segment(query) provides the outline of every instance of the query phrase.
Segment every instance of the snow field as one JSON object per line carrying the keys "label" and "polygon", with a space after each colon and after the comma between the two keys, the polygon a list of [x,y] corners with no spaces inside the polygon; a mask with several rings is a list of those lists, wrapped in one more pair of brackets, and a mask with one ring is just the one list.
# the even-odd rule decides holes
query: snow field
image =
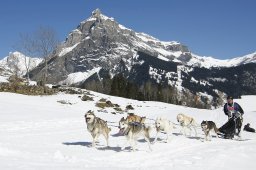
{"label": "snow field", "polygon": [[[227,119],[221,108],[214,110],[207,110],[183,107],[159,102],[145,102],[109,96],[97,93],[91,92],[94,96],[94,101],[83,102],[77,95],[59,94],[51,96],[30,96],[8,93],[0,93],[0,168],[5,170],[22,169],[30,170],[35,169],[39,170],[48,169],[126,169],[196,169],[194,170],[203,169],[255,169],[256,165],[255,161],[256,155],[256,137],[254,133],[242,132],[243,141],[221,139],[213,137],[212,141],[202,142],[201,137],[204,137],[200,128],[198,128],[198,137],[193,137],[193,131],[191,137],[186,137],[181,135],[179,126],[173,131],[172,140],[168,143],[164,143],[165,134],[161,133],[159,136],[160,140],[152,146],[153,152],[148,151],[148,146],[144,139],[139,139],[138,146],[138,151],[132,153],[127,146],[122,152],[120,149],[125,142],[124,136],[116,136],[118,123],[121,117],[126,116],[126,113],[122,114],[112,114],[113,108],[107,108],[104,112],[95,107],[95,103],[102,98],[106,98],[112,102],[120,105],[123,110],[129,103],[136,109],[130,112],[147,117],[147,125],[153,126],[153,120],[158,116],[164,116],[176,124],[176,115],[181,112],[194,117],[200,125],[202,120],[210,120],[215,121],[218,127],[225,123]],[[87,130],[83,115],[89,110],[94,110],[97,116],[109,122],[108,124],[111,128],[109,143],[111,147],[105,148],[106,143],[103,137],[100,137],[99,142],[96,148],[91,147],[92,138]],[[243,96],[242,99],[236,100],[245,110],[244,123],[250,123],[252,127],[256,127],[256,108],[254,103],[256,96]],[[73,105],[57,103],[60,100],[68,100]],[[155,131],[152,127],[151,136],[152,141],[155,135]]]}

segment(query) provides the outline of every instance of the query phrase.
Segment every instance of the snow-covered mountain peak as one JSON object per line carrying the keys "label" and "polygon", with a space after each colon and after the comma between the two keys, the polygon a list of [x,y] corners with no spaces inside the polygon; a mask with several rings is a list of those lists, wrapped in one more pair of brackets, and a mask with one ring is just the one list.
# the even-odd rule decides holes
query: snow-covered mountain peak
{"label": "snow-covered mountain peak", "polygon": [[[174,54],[173,56],[172,52],[180,51],[184,52],[188,52],[187,48],[181,44],[175,41],[165,42],[161,41],[154,37],[144,33],[138,33],[120,24],[111,17],[106,16],[101,13],[100,8],[93,11],[91,16],[87,19],[81,22],[77,28],[72,31],[68,36],[62,47],[62,50],[67,51],[67,50],[63,48],[69,48],[74,46],[74,45],[82,42],[83,41],[93,41],[94,43],[104,38],[104,41],[109,40],[115,43],[119,46],[126,46],[130,49],[131,48],[149,52],[151,54],[155,54],[154,56],[158,57],[159,52],[161,56],[169,58],[173,58],[180,55]],[[63,52],[60,52],[61,56],[63,55]]]}
{"label": "snow-covered mountain peak", "polygon": [[142,32],[136,32],[120,24],[112,18],[104,15],[99,9],[95,9],[92,14],[89,18],[81,22],[80,25],[69,34],[66,41],[63,45],[60,51],[59,56],[63,56],[67,54],[73,50],[77,50],[79,48],[86,48],[90,51],[102,51],[103,50],[109,54],[116,59],[120,57],[126,58],[133,56],[134,51],[130,49],[135,49],[138,51],[142,51],[158,58],[166,61],[170,61],[180,63],[184,65],[202,67],[208,68],[213,67],[228,67],[235,66],[252,62],[255,62],[255,53],[242,57],[231,59],[222,60],[211,57],[197,55],[190,51],[188,47],[176,41],[162,41],[152,36]]}
{"label": "snow-covered mountain peak", "polygon": [[93,16],[97,17],[101,15],[101,10],[98,8],[96,9],[92,12],[92,16]]}
{"label": "snow-covered mountain peak", "polygon": [[19,52],[15,51],[16,52],[10,52],[8,56],[7,56],[1,60],[0,61],[0,66],[4,71],[5,73],[8,72],[8,74],[12,74],[16,72],[20,76],[24,76],[22,75],[26,74],[26,64],[31,69],[35,68],[43,59],[39,58],[31,58]]}
{"label": "snow-covered mountain peak", "polygon": [[90,17],[80,23],[81,24],[83,24],[89,21],[98,21],[102,20],[100,21],[105,20],[109,20],[114,21],[114,18],[113,17],[109,17],[101,13],[101,10],[97,8],[98,9],[96,9],[92,12]]}
{"label": "snow-covered mountain peak", "polygon": [[97,19],[101,19],[108,20],[106,19],[114,20],[114,18],[110,17],[107,16],[102,14],[100,9],[98,8],[96,9],[92,12],[92,16],[90,17],[93,17]]}

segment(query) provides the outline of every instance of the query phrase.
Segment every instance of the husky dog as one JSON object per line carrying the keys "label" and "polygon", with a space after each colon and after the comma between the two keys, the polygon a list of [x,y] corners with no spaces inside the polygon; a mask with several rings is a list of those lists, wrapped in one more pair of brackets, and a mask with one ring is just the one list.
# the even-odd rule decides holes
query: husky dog
{"label": "husky dog", "polygon": [[167,136],[166,141],[167,143],[169,140],[169,136],[172,131],[174,128],[174,127],[173,123],[168,120],[165,118],[161,117],[157,117],[156,121],[155,122],[156,132],[157,130],[156,136],[153,142],[154,144],[157,141],[158,135],[160,131],[161,131],[165,132]]}
{"label": "husky dog", "polygon": [[129,115],[127,117],[128,122],[134,122],[145,123],[146,117],[141,117],[132,113],[129,113]]}
{"label": "husky dog", "polygon": [[216,124],[212,121],[204,121],[204,119],[201,123],[201,126],[202,130],[205,134],[205,141],[209,140],[210,141],[212,136],[210,135],[210,131],[214,131],[215,132],[217,137],[218,137],[218,134],[217,133],[219,132],[217,126],[216,128]]}
{"label": "husky dog", "polygon": [[127,118],[126,120],[124,117],[119,121],[119,128],[121,133],[124,134],[127,140],[126,144],[120,149],[124,150],[125,148],[125,146],[128,142],[132,148],[133,151],[135,151],[135,146],[137,143],[137,139],[142,136],[144,137],[148,144],[149,148],[149,150],[153,150],[151,148],[150,141],[149,130],[150,132],[150,127],[145,127],[145,125],[137,122],[129,122]]}
{"label": "husky dog", "polygon": [[87,125],[87,129],[91,134],[93,139],[92,146],[94,147],[97,140],[100,134],[101,134],[105,137],[107,144],[108,147],[109,145],[108,139],[109,137],[109,132],[112,130],[107,126],[107,122],[95,116],[96,115],[92,112],[94,111],[89,110],[85,115],[85,120]]}
{"label": "husky dog", "polygon": [[183,135],[187,136],[185,128],[188,128],[190,131],[190,136],[191,134],[192,128],[193,128],[195,132],[195,136],[197,136],[197,133],[196,128],[197,124],[194,118],[187,116],[181,113],[180,112],[177,116],[177,121],[181,124],[179,125],[183,128],[182,129],[181,131]]}

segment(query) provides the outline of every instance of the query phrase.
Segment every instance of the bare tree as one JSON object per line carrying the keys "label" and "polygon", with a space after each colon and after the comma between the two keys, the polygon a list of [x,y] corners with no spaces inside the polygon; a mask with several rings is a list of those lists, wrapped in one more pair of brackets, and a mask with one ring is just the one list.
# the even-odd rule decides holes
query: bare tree
{"label": "bare tree", "polygon": [[[48,61],[51,55],[58,45],[59,43],[56,32],[51,28],[49,27],[39,27],[35,32],[28,34],[28,33],[19,35],[21,39],[20,42],[21,50],[25,55],[33,57],[39,57],[44,58],[45,68],[44,67],[44,72],[41,82],[42,80],[42,82],[44,86],[47,82],[48,72]],[[29,79],[30,59],[28,62],[26,56],[25,58],[25,62],[27,74],[27,78],[29,81]]]}
{"label": "bare tree", "polygon": [[44,59],[45,64],[43,80],[43,84],[47,83],[48,73],[48,60],[54,50],[58,45],[59,43],[56,32],[51,28],[47,27],[40,27],[35,34],[35,48],[39,56],[43,57]]}
{"label": "bare tree", "polygon": [[18,51],[22,52],[24,55],[24,62],[26,70],[27,81],[28,83],[30,79],[29,75],[31,59],[30,57],[35,56],[35,40],[30,36],[32,35],[26,34],[21,33],[20,36],[20,41],[18,46],[19,50]]}

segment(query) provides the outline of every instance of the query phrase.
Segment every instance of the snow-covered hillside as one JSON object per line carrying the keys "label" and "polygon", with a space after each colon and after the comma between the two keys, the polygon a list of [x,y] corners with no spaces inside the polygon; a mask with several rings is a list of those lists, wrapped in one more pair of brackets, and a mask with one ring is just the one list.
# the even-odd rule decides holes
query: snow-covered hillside
{"label": "snow-covered hillside", "polygon": [[[152,146],[153,151],[149,153],[147,145],[143,139],[139,140],[138,145],[138,151],[132,152],[127,148],[123,151],[119,150],[125,142],[125,137],[115,135],[118,131],[118,122],[122,116],[126,116],[126,113],[120,114],[112,114],[113,108],[102,110],[94,106],[100,98],[105,98],[119,105],[123,109],[130,104],[136,109],[130,112],[147,117],[146,124],[153,126],[152,120],[161,115],[176,123],[176,115],[181,112],[194,117],[199,124],[202,120],[211,120],[216,122],[217,126],[221,126],[227,119],[221,108],[214,110],[209,110],[197,109],[157,102],[146,102],[108,96],[98,93],[90,92],[95,101],[83,101],[76,95],[61,94],[50,96],[27,96],[9,93],[0,93],[0,108],[1,112],[0,117],[0,169],[8,170],[27,169],[25,170],[44,169],[64,170],[77,169],[112,169],[171,169],[175,170],[188,169],[192,170],[207,169],[214,170],[219,169],[234,170],[243,169],[250,170],[255,169],[256,147],[256,133],[242,132],[243,141],[214,138],[209,142],[202,142],[200,138],[192,137],[185,137],[180,134],[180,128],[177,126],[169,143],[164,143],[161,139]],[[91,109],[95,111],[97,116],[107,121],[112,130],[110,133],[110,148],[105,148],[105,141],[101,136],[98,146],[95,148],[90,147],[92,139],[86,128],[84,113]],[[236,100],[245,110],[244,120],[244,124],[251,123],[251,127],[256,127],[256,108],[255,104],[256,96],[242,96],[242,99]],[[199,137],[203,137],[201,130],[198,128]],[[153,138],[155,134],[154,128],[150,133]],[[65,101],[70,104],[61,104],[58,101]],[[166,135],[161,133],[160,138],[163,139]]]}

